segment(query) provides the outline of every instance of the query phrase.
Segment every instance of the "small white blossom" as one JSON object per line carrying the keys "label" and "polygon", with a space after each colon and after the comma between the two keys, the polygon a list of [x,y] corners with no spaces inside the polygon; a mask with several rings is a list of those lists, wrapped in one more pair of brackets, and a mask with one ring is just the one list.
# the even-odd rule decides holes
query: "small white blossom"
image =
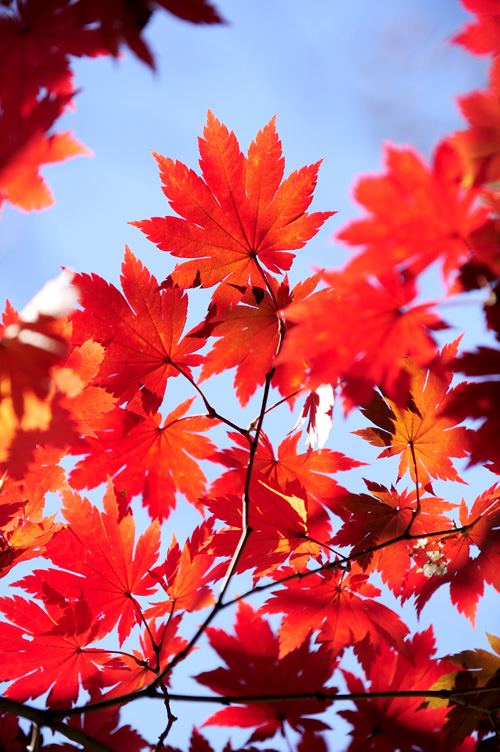
{"label": "small white blossom", "polygon": [[414,545],[414,549],[422,548],[423,549],[425,548],[428,542],[428,538],[420,538],[422,539],[418,539],[416,543]]}

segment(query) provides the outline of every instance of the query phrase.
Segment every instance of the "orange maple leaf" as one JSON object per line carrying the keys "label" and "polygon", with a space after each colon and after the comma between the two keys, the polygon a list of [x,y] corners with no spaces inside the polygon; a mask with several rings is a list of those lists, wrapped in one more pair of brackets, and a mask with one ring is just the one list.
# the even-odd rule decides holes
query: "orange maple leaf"
{"label": "orange maple leaf", "polygon": [[[408,407],[402,408],[391,400],[376,393],[368,406],[362,409],[363,414],[378,427],[354,432],[374,445],[387,447],[378,457],[388,457],[401,454],[398,473],[398,480],[409,470],[413,481],[431,490],[431,479],[453,480],[464,483],[453,466],[452,457],[462,458],[468,455],[470,430],[456,425],[462,420],[447,416],[446,411],[456,389],[448,389],[452,377],[451,373],[444,374],[417,367],[409,362],[411,373],[410,389],[412,400]],[[442,356],[444,363],[449,362],[457,352],[457,342],[444,348]]]}

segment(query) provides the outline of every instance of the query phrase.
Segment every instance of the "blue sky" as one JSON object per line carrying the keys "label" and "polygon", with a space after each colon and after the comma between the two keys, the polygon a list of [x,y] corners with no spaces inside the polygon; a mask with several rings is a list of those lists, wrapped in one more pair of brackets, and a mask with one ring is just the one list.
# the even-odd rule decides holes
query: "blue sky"
{"label": "blue sky", "polygon": [[[198,169],[198,137],[202,132],[208,108],[234,132],[244,152],[259,129],[277,113],[277,128],[283,144],[287,173],[323,158],[312,210],[339,212],[303,250],[299,251],[290,276],[294,283],[310,274],[314,267],[336,268],[344,262],[346,250],[332,242],[332,233],[358,212],[350,196],[356,175],[381,171],[382,141],[414,145],[428,158],[437,140],[463,125],[454,97],[485,85],[485,64],[449,42],[466,17],[456,0],[308,0],[223,0],[216,5],[230,23],[220,27],[194,27],[158,10],[144,34],[156,55],[158,70],[154,73],[127,52],[121,59],[75,60],[76,109],[61,118],[61,129],[69,129],[96,154],[93,159],[81,158],[43,169],[57,199],[54,208],[27,215],[7,206],[2,213],[0,242],[1,292],[19,309],[62,266],[99,274],[117,285],[125,242],[161,281],[173,268],[172,259],[161,252],[127,222],[169,213],[151,149]],[[477,633],[472,636],[465,620],[447,607],[448,593],[443,591],[424,612],[421,626],[436,622],[440,653],[485,645],[484,630],[494,631],[494,617],[499,615],[498,601],[480,605]],[[145,705],[127,710],[124,715],[151,739],[161,732],[165,720],[160,705],[148,710]],[[193,721],[207,716],[208,708],[173,707],[180,720],[175,725],[168,742],[185,748]],[[371,461],[377,454],[349,435],[340,415],[327,447],[344,451],[352,445],[353,456]],[[457,488],[453,502],[465,493],[469,504],[475,498],[474,482],[480,491],[493,483],[494,477],[476,474],[470,489]],[[453,312],[458,328],[467,325],[471,337],[479,336],[479,325],[470,321],[471,309]],[[269,430],[278,441],[294,424],[286,410]],[[328,738],[332,752],[346,748],[341,724],[334,719],[332,725],[340,730]],[[191,659],[188,675],[217,665],[215,657]],[[389,484],[396,478],[389,460],[375,480]],[[182,511],[169,523],[170,530],[189,526]],[[218,750],[226,736],[224,730],[207,732]],[[435,278],[429,277],[429,296],[440,294]],[[193,304],[194,320],[204,313]],[[185,397],[175,390],[173,403]],[[252,403],[248,412],[252,418],[256,409]],[[450,632],[450,618],[457,627]]]}

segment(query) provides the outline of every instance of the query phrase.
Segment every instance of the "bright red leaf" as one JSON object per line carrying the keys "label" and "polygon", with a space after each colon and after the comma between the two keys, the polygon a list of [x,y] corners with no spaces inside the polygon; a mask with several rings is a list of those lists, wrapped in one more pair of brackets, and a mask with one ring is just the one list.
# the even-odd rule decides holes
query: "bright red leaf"
{"label": "bright red leaf", "polygon": [[105,347],[105,356],[95,383],[111,390],[122,401],[130,399],[142,385],[162,399],[168,378],[184,372],[192,378],[190,367],[200,365],[203,361],[202,356],[192,354],[205,344],[205,339],[197,337],[182,337],[187,315],[188,297],[177,286],[160,291],[157,281],[126,247],[121,279],[125,298],[115,287],[96,275],[77,275],[74,282],[81,292],[80,301],[84,310],[73,314],[74,340],[80,344],[91,338]]}
{"label": "bright red leaf", "polygon": [[63,510],[68,525],[55,536],[47,547],[46,555],[59,569],[39,570],[25,578],[19,584],[26,590],[40,597],[48,584],[69,599],[77,599],[82,593],[94,620],[99,621],[98,636],[102,636],[118,625],[120,645],[141,617],[137,597],[151,595],[155,588],[155,582],[147,572],[157,561],[160,538],[159,522],[154,521],[135,543],[135,523],[131,513],[123,515],[112,485],[110,483],[103,500],[104,513],[99,510],[77,494],[69,492],[63,495],[65,506]]}
{"label": "bright red leaf", "polygon": [[0,599],[0,609],[11,624],[4,622],[0,624],[0,680],[14,681],[5,692],[6,696],[22,702],[42,695],[49,691],[46,705],[51,708],[62,708],[70,706],[77,700],[81,688],[90,690],[101,685],[100,668],[110,657],[107,652],[88,648],[96,639],[99,628],[99,623],[94,621],[84,598],[70,603],[54,591],[46,592],[45,610],[33,601],[28,601],[18,596]]}
{"label": "bright red leaf", "polygon": [[[381,591],[368,582],[368,575],[364,574],[357,565],[353,565],[351,572],[347,574],[336,569],[309,575],[302,581],[290,580],[283,589],[273,594],[264,607],[265,613],[284,613],[283,620],[279,631],[280,657],[285,656],[300,645],[311,631],[320,630],[316,641],[327,644],[333,656],[340,656],[347,647],[368,641],[370,654],[375,655],[380,649],[381,644],[386,643],[400,651],[405,651],[404,640],[409,630],[399,618],[396,613],[374,599]],[[281,570],[276,579],[291,572]]]}
{"label": "bright red leaf", "polygon": [[[266,375],[274,366],[275,359],[286,331],[286,308],[294,300],[302,300],[312,293],[319,280],[319,273],[290,290],[287,275],[281,284],[269,276],[269,292],[260,288],[247,288],[238,305],[231,309],[207,318],[207,328],[212,336],[219,338],[207,356],[201,373],[200,382],[227,369],[237,367],[234,383],[235,392],[243,407],[259,386],[263,385]],[[305,362],[298,362],[293,369],[288,364],[276,365],[271,384],[278,387],[283,396],[291,395],[303,386],[305,379]]]}
{"label": "bright red leaf", "polygon": [[304,301],[292,304],[287,311],[287,319],[296,324],[287,334],[282,351],[277,359],[278,363],[293,363],[304,357],[310,367],[310,387],[315,388],[323,384],[336,384],[341,380],[348,407],[367,402],[370,398],[373,386],[379,386],[398,403],[406,404],[410,378],[405,359],[409,355],[419,364],[425,364],[435,358],[437,351],[430,332],[445,327],[440,318],[431,310],[433,303],[409,306],[417,294],[415,283],[394,274],[378,279],[365,275],[357,277],[345,273],[327,272],[323,276],[329,287]]}
{"label": "bright red leaf", "polygon": [[[352,740],[346,752],[359,752],[363,748],[370,752],[387,752],[402,748],[411,752],[445,749],[442,727],[446,713],[446,708],[422,708],[422,697],[391,698],[355,701],[356,710],[342,710],[338,713],[352,724]],[[392,649],[381,642],[379,652],[367,674],[369,685],[366,689],[362,681],[349,672],[343,671],[350,692],[423,690],[428,689],[443,675],[454,669],[449,662],[434,660],[435,643],[431,627],[409,639],[405,653]]]}
{"label": "bright red leaf", "polygon": [[[287,483],[298,482],[307,492],[309,498],[313,498],[329,507],[332,499],[344,493],[344,489],[335,480],[329,476],[341,471],[346,471],[363,464],[344,455],[340,452],[324,449],[298,454],[296,450],[300,434],[288,435],[279,446],[276,455],[269,438],[262,432],[255,457],[255,470],[275,482],[280,487],[285,487]],[[221,496],[243,492],[249,458],[249,446],[247,440],[240,434],[229,432],[228,436],[235,442],[233,447],[221,450],[210,457],[210,461],[219,463],[230,469],[211,484],[210,496]]]}
{"label": "bright red leaf", "polygon": [[137,405],[134,412],[118,408],[108,414],[108,426],[99,432],[97,438],[87,438],[84,446],[73,449],[75,454],[84,452],[88,455],[78,462],[70,477],[72,485],[77,489],[94,487],[112,477],[116,488],[128,500],[141,493],[152,518],[161,520],[166,519],[175,507],[176,493],[183,493],[192,504],[198,505],[205,489],[205,477],[196,460],[204,459],[213,453],[214,447],[210,440],[199,434],[210,428],[215,422],[203,416],[185,416],[193,400],[184,402],[168,415],[163,422],[160,413],[148,414]]}
{"label": "bright red leaf", "polygon": [[284,167],[280,142],[276,133],[274,119],[260,132],[250,146],[247,158],[241,153],[234,132],[230,133],[209,111],[203,139],[199,139],[202,178],[179,162],[156,155],[166,196],[172,209],[180,216],[176,217],[155,218],[134,223],[162,250],[170,252],[174,257],[192,259],[177,266],[171,277],[175,283],[185,288],[200,285],[208,288],[224,281],[223,289],[215,293],[218,304],[238,301],[242,297],[237,288],[251,286],[266,289],[268,276],[263,267],[274,273],[289,270],[294,256],[289,251],[303,247],[332,212],[306,214],[316,183],[319,162],[293,173],[283,181]]}
{"label": "bright red leaf", "polygon": [[368,273],[383,276],[401,267],[415,276],[437,259],[442,261],[444,275],[447,279],[469,256],[470,235],[484,223],[489,214],[487,208],[478,206],[479,191],[462,187],[464,168],[461,159],[449,141],[439,143],[434,155],[432,166],[427,166],[420,155],[412,150],[388,146],[386,150],[387,173],[381,176],[361,178],[355,189],[355,198],[371,215],[366,218],[354,220],[338,234],[338,238],[353,246],[363,246],[363,251],[347,266],[351,273],[361,275]]}

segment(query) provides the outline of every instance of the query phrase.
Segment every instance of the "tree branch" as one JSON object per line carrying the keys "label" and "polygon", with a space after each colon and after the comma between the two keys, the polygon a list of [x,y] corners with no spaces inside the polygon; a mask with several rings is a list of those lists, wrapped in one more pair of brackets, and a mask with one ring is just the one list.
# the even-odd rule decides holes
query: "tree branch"
{"label": "tree branch", "polygon": [[[8,698],[0,697],[0,710],[9,714],[28,719],[39,728],[44,727],[48,727],[94,752],[114,752],[111,748],[95,739],[82,730],[76,728],[65,723],[60,720],[61,715],[60,711],[40,710]],[[68,713],[63,713],[62,717],[70,714]],[[73,715],[81,714],[80,710]]]}

